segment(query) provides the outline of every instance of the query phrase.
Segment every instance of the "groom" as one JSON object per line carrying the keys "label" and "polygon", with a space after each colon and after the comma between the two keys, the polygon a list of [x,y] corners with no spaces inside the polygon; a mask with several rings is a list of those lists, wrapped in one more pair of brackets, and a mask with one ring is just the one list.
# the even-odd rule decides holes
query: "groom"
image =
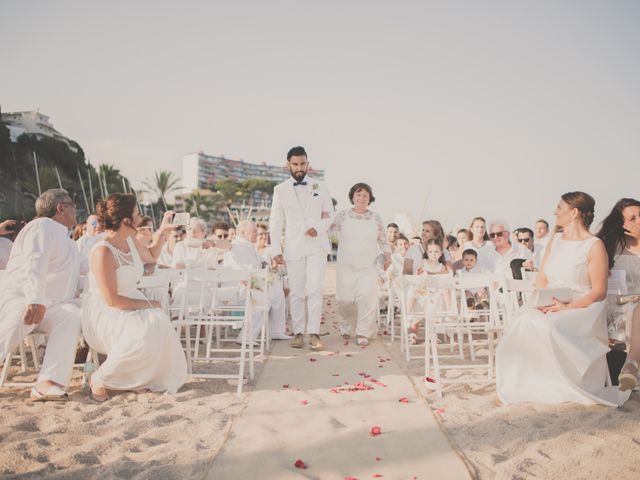
{"label": "groom", "polygon": [[[291,149],[287,155],[287,164],[292,177],[275,187],[270,218],[271,245],[275,261],[281,265],[286,260],[290,292],[290,305],[294,337],[290,345],[295,348],[302,348],[304,344],[303,334],[305,329],[305,296],[308,296],[308,319],[306,330],[310,337],[311,350],[321,350],[323,346],[319,337],[322,303],[322,294],[325,267],[330,247],[327,231],[331,223],[334,211],[332,201],[325,184],[321,181],[305,176],[309,166],[306,153],[303,147],[298,146]],[[282,239],[284,227],[284,255],[282,251]]]}

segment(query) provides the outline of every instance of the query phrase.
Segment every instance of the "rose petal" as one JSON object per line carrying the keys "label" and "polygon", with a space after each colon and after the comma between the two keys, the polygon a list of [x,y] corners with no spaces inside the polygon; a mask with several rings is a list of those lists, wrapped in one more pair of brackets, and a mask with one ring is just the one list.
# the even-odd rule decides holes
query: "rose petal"
{"label": "rose petal", "polygon": [[371,477],[376,478],[381,478],[384,476],[380,474],[373,474],[373,476]]}
{"label": "rose petal", "polygon": [[302,400],[300,403],[303,405],[308,405],[309,401],[307,400]]}
{"label": "rose petal", "polygon": [[284,384],[283,383],[282,388],[288,389],[286,388],[289,388],[289,384]]}
{"label": "rose petal", "polygon": [[311,363],[312,362],[316,362],[317,360],[317,359],[312,357],[312,358],[309,359]]}
{"label": "rose petal", "polygon": [[376,459],[375,457],[376,461],[380,461],[383,459],[380,457],[376,457]]}
{"label": "rose petal", "polygon": [[340,376],[340,374],[336,373],[334,374],[331,375],[333,376]]}
{"label": "rose petal", "polygon": [[440,415],[444,414],[445,411],[444,408],[437,408],[436,411],[436,413],[440,414]]}
{"label": "rose petal", "polygon": [[427,377],[424,379],[428,382],[432,383],[436,383],[434,379],[431,377]]}
{"label": "rose petal", "polygon": [[403,397],[399,399],[399,402],[402,403],[409,403],[409,399],[407,397]]}
{"label": "rose petal", "polygon": [[381,428],[378,426],[373,426],[371,429],[370,435],[373,436],[377,436],[381,434]]}
{"label": "rose petal", "polygon": [[307,467],[305,463],[300,459],[298,459],[294,464],[296,468],[302,469],[306,469]]}
{"label": "rose petal", "polygon": [[356,477],[348,476],[343,480],[359,480]]}

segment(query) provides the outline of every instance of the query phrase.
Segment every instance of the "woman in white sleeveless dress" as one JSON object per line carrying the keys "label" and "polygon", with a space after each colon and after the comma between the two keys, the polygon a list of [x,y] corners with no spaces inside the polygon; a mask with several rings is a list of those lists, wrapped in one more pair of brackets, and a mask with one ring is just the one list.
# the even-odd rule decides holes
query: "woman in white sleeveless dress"
{"label": "woman in white sleeveless dress", "polygon": [[570,288],[573,293],[572,301],[564,304],[556,299],[553,305],[539,309],[527,308],[514,318],[512,325],[499,344],[496,351],[497,391],[499,399],[506,404],[528,401],[552,404],[566,402],[617,406],[625,401],[616,387],[605,387],[608,372],[605,354],[609,351],[604,311],[608,272],[607,254],[601,241],[589,233],[588,228],[593,219],[594,199],[581,191],[563,194],[556,210],[557,225],[563,228],[563,233],[556,234],[548,244],[537,281],[537,288]]}
{"label": "woman in white sleeveless dress", "polygon": [[330,230],[329,234],[338,234],[338,251],[336,285],[336,300],[341,334],[346,338],[350,337],[354,316],[356,320],[357,343],[363,346],[368,345],[370,339],[377,336],[377,320],[379,307],[378,284],[379,273],[375,265],[381,250],[385,255],[384,267],[385,271],[390,264],[391,251],[386,234],[386,229],[380,216],[367,208],[374,200],[370,185],[359,183],[350,188],[349,199],[355,208],[338,212]]}
{"label": "woman in white sleeveless dress", "polygon": [[[603,221],[598,236],[604,242],[609,258],[609,265],[612,270],[621,270],[625,272],[628,294],[640,294],[640,201],[629,198],[623,198],[616,203],[610,213]],[[639,367],[640,359],[640,304],[636,303],[617,304],[617,295],[611,295],[607,302],[607,320],[609,328],[609,338],[617,342],[627,346],[627,356],[618,378],[619,388],[624,391],[636,388],[640,383]]]}
{"label": "woman in white sleeveless dress", "polygon": [[149,255],[144,246],[135,240],[135,227],[140,218],[135,197],[123,194],[112,194],[103,202],[98,202],[97,211],[107,231],[107,236],[93,247],[90,258],[91,268],[89,289],[83,298],[82,323],[83,334],[90,347],[100,353],[107,355],[107,359],[91,377],[91,397],[97,401],[107,400],[106,389],[121,390],[140,390],[145,389],[175,393],[187,379],[186,360],[178,336],[165,312],[159,308],[159,302],[149,300],[136,288],[136,284],[143,274],[143,257]]}

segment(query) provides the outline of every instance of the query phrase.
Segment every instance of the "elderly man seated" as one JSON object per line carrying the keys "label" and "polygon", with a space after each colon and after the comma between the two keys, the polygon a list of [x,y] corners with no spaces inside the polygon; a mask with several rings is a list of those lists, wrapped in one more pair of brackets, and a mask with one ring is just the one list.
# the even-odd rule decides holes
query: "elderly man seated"
{"label": "elderly man seated", "polygon": [[510,236],[511,235],[508,223],[501,220],[496,220],[490,223],[489,230],[489,236],[495,248],[495,265],[494,272],[507,278],[513,278],[512,263],[515,260],[519,260],[532,263],[533,258],[533,254],[529,249],[524,247],[519,243],[511,243]]}
{"label": "elderly man seated", "polygon": [[[231,244],[231,248],[225,255],[224,263],[225,267],[236,268],[245,268],[255,270],[263,269],[270,267],[257,252],[256,245],[258,229],[255,223],[251,221],[242,221],[237,225],[236,232],[236,237]],[[273,325],[283,325],[284,323],[280,316],[284,317],[284,309],[285,301],[284,292],[281,286],[275,286],[275,288],[269,288],[268,290],[270,305],[269,318]],[[263,325],[264,317],[261,312],[256,312],[253,318],[252,332],[250,338],[253,342],[258,338]],[[290,338],[282,332],[274,332],[273,339],[283,339]],[[260,294],[263,292],[254,292],[254,296]]]}
{"label": "elderly man seated", "polygon": [[37,218],[25,226],[16,238],[7,267],[7,273],[0,285],[0,362],[15,350],[29,333],[34,332],[47,334],[49,338],[42,367],[36,384],[31,391],[31,399],[35,401],[54,400],[65,400],[67,396],[65,390],[69,385],[80,329],[80,311],[74,299],[80,273],[81,255],[69,234],[69,229],[76,225],[76,206],[65,190],[53,189],[43,193],[35,202]]}

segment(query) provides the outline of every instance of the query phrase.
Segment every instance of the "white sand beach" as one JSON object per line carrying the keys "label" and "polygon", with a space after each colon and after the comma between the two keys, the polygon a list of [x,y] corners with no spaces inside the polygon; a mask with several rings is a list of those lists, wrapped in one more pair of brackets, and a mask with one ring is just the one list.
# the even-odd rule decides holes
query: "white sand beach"
{"label": "white sand beach", "polygon": [[[155,478],[171,479],[200,478],[223,478],[215,475],[216,459],[249,401],[253,387],[249,384],[241,397],[234,395],[235,387],[222,380],[189,381],[176,396],[152,394],[116,393],[104,404],[95,404],[80,389],[81,374],[76,370],[68,403],[30,403],[27,389],[4,388],[0,393],[0,477],[10,479],[51,478],[62,479],[123,478],[132,479]],[[442,399],[424,388],[421,361],[415,360],[407,365],[400,353],[399,344],[388,345],[389,336],[376,341],[387,351],[394,369],[405,372],[415,383],[417,392],[429,403],[418,402],[442,425],[451,444],[466,464],[471,479],[519,479],[532,478],[555,479],[640,479],[640,399],[636,391],[624,407],[615,409],[597,406],[524,404],[513,406],[501,406],[497,399],[494,386],[448,386]],[[333,334],[334,313],[330,304],[333,280],[329,269],[325,302],[324,330]],[[329,477],[314,475],[311,469],[298,471],[291,465],[292,478],[340,478],[336,472]],[[431,446],[426,442],[419,449],[428,460]],[[389,410],[398,408],[397,400],[389,401]],[[291,377],[282,379],[282,385],[292,381]],[[262,364],[258,363],[258,383]],[[351,399],[357,403],[358,398],[354,393]],[[331,468],[331,458],[324,462]]]}

